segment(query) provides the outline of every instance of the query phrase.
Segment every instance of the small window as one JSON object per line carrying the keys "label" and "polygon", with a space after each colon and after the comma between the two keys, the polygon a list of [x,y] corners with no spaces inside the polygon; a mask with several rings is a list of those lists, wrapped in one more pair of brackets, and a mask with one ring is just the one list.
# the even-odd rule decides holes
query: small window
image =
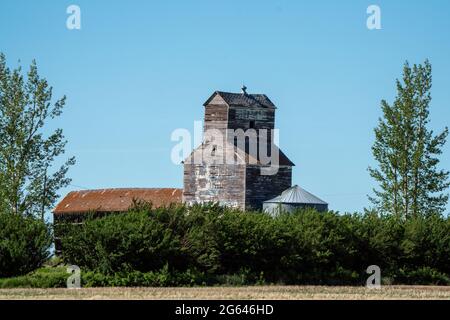
{"label": "small window", "polygon": [[254,129],[255,127],[255,121],[250,121],[249,126],[250,129]]}
{"label": "small window", "polygon": [[213,145],[212,149],[211,156],[215,156],[216,151],[217,149],[217,145]]}

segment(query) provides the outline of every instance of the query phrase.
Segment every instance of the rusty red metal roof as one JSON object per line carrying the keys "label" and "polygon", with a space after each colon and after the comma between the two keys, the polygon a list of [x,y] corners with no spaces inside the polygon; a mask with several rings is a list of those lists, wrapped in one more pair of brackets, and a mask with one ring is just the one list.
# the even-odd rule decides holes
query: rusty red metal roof
{"label": "rusty red metal roof", "polygon": [[170,188],[119,188],[117,189],[105,189],[91,190],[73,191],[66,195],[53,211],[54,214],[78,213],[99,212],[124,212],[128,210],[132,204],[134,200],[142,200],[153,203],[153,207],[158,207],[175,203],[181,203],[182,199],[182,189]]}

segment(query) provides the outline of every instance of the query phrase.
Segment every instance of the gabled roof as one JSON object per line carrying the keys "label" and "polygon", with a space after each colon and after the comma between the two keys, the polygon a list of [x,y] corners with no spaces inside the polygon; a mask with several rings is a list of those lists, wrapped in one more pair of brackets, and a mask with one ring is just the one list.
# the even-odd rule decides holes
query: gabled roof
{"label": "gabled roof", "polygon": [[175,203],[181,203],[182,199],[182,189],[170,188],[123,188],[121,189],[105,189],[93,190],[73,191],[66,195],[53,211],[54,214],[77,213],[100,212],[126,212],[133,203],[133,200],[143,200],[152,203],[154,207],[158,207]]}
{"label": "gabled roof", "polygon": [[208,105],[211,101],[217,94],[221,97],[228,106],[257,107],[277,109],[271,101],[265,94],[258,94],[236,93],[225,92],[219,91],[215,91],[211,96],[204,104],[204,106]]}
{"label": "gabled roof", "polygon": [[[246,151],[245,151],[226,141],[223,146],[217,145],[217,149],[214,153],[214,155],[210,154],[212,149],[213,143],[211,142],[207,142],[202,144],[192,151],[190,155],[184,160],[184,163],[191,164],[197,159],[203,160],[203,163],[212,164],[233,164],[231,161],[235,159],[235,164],[258,165],[262,165],[258,154],[256,158]],[[279,157],[278,161],[280,166],[296,166],[276,145],[272,145],[272,152],[279,152]]]}
{"label": "gabled roof", "polygon": [[327,204],[326,202],[320,199],[314,195],[301,188],[297,185],[296,185],[284,191],[283,191],[281,195],[269,200],[265,201],[265,203],[280,203],[295,204]]}

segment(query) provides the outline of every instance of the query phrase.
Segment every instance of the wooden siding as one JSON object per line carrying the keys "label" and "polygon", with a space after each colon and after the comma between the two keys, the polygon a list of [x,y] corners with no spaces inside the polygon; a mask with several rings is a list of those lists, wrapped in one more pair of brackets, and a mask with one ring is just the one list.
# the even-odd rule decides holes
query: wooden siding
{"label": "wooden siding", "polygon": [[245,130],[249,129],[250,121],[254,121],[254,129],[258,130],[261,129],[267,129],[269,130],[274,129],[275,115],[275,110],[273,109],[251,108],[234,106],[229,108],[228,123],[228,128],[236,130],[237,129],[241,129]]}
{"label": "wooden siding", "polygon": [[244,209],[245,205],[245,165],[231,165],[223,164],[215,165],[203,164],[199,165],[193,164],[185,164],[184,169],[184,186],[183,201],[188,204],[211,202],[217,202],[223,205]]}
{"label": "wooden siding", "polygon": [[[267,135],[267,141],[263,142],[268,144],[268,151],[270,155],[270,147],[272,139],[272,130],[274,129],[275,113],[275,109],[250,108],[236,107],[234,106],[229,108],[228,123],[228,129],[236,130],[241,129],[245,131],[249,129],[254,129],[258,138],[258,142],[260,139],[260,132],[259,130],[263,129],[267,130],[266,135]],[[246,141],[245,146],[246,151],[249,152],[248,141]],[[251,121],[253,124],[253,128],[250,128]],[[237,141],[234,138],[234,144],[236,145]]]}
{"label": "wooden siding", "polygon": [[261,175],[261,166],[247,166],[246,171],[246,185],[245,192],[246,196],[245,207],[247,209],[254,209],[258,210],[262,209],[264,201],[268,200],[280,195],[284,191],[290,187],[292,182],[292,168],[289,166],[280,167],[277,173],[273,175]]}
{"label": "wooden siding", "polygon": [[228,121],[228,107],[223,105],[209,105],[205,107],[204,128],[205,132],[208,130],[215,129],[220,130],[224,138],[225,137]]}

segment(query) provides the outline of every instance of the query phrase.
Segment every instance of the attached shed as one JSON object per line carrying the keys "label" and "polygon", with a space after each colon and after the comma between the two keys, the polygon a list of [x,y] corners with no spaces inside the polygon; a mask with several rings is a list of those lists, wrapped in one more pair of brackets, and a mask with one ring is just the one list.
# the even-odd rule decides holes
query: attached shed
{"label": "attached shed", "polygon": [[[99,217],[110,214],[123,213],[128,211],[133,205],[135,201],[143,201],[151,203],[154,208],[165,206],[175,203],[182,203],[182,189],[170,188],[120,188],[118,189],[107,189],[91,190],[73,191],[66,195],[56,207],[53,211],[54,225],[56,226],[60,223],[66,222],[75,223],[82,223],[88,214],[92,214],[97,217]],[[61,253],[60,235],[55,228],[55,250],[57,254]]]}
{"label": "attached shed", "polygon": [[182,190],[174,188],[119,188],[115,189],[105,189],[91,190],[73,191],[68,194],[61,200],[53,211],[55,221],[59,218],[70,216],[83,216],[89,213],[114,213],[127,212],[133,204],[133,201],[141,200],[152,203],[153,207],[159,207],[168,205],[172,203],[181,203],[182,197]]}
{"label": "attached shed", "polygon": [[281,212],[292,212],[299,208],[313,208],[320,212],[327,211],[328,209],[328,203],[320,199],[314,195],[301,188],[297,185],[296,185],[284,191],[283,191],[281,195],[274,198],[263,203],[263,210],[271,214],[278,214]]}

